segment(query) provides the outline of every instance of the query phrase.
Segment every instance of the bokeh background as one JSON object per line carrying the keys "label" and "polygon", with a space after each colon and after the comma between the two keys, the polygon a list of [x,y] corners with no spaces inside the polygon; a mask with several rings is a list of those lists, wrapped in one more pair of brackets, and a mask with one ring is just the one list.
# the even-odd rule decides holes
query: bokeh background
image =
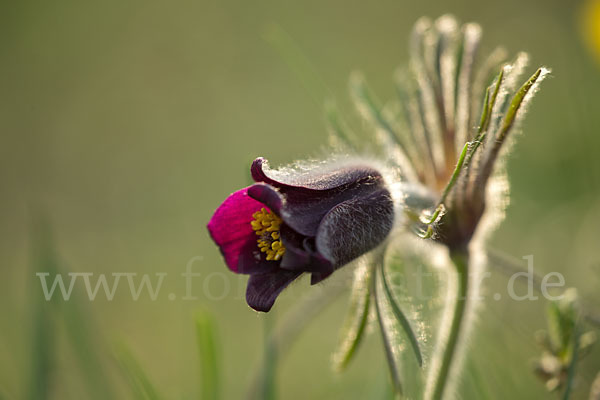
{"label": "bokeh background", "polygon": [[[48,2],[25,0],[0,4],[0,395],[4,399],[36,398],[36,377],[46,376],[49,399],[92,399],[109,381],[111,397],[132,398],[131,390],[115,356],[115,343],[125,343],[165,399],[197,399],[199,367],[194,318],[200,308],[215,316],[223,399],[242,399],[262,354],[265,318],[247,308],[242,295],[246,277],[214,273],[226,270],[204,227],[216,206],[231,192],[248,182],[248,164],[255,156],[266,156],[275,165],[314,155],[327,143],[321,94],[298,75],[268,38],[275,25],[285,30],[348,115],[353,111],[347,95],[347,79],[352,70],[361,69],[381,100],[393,97],[392,73],[407,60],[407,41],[413,23],[423,15],[434,17],[450,12],[463,21],[478,21],[484,28],[483,51],[502,45],[512,54],[523,49],[531,54],[531,66],[548,65],[554,72],[534,101],[508,165],[513,197],[504,223],[492,239],[492,246],[518,258],[533,253],[537,272],[561,271],[569,286],[577,287],[588,308],[600,312],[600,118],[598,98],[600,91],[600,13],[593,14],[595,2],[552,0],[459,1],[302,1],[88,1],[60,0]],[[277,369],[277,391],[283,399],[352,399],[385,398],[387,373],[378,335],[371,334],[347,372],[335,375],[329,364],[347,303],[344,295],[310,324]],[[489,298],[472,343],[472,356],[481,367],[479,379],[494,398],[548,398],[543,386],[532,373],[532,360],[540,353],[532,336],[545,326],[543,302],[494,301]],[[62,272],[107,272],[168,273],[156,302],[144,295],[134,302],[123,284],[113,300],[80,298],[78,316],[64,317],[71,305],[39,306],[40,283],[34,272],[47,269],[50,256]],[[581,365],[576,398],[583,398],[600,366],[600,352],[597,348]],[[310,288],[304,279],[282,297],[270,318],[279,319]],[[186,291],[180,275],[190,259],[200,256],[193,269],[204,276],[194,281],[195,302],[180,300]],[[494,271],[489,291],[506,286],[507,277]],[[95,382],[89,365],[101,366],[107,380]],[[466,379],[464,393],[469,398],[471,379]],[[74,294],[85,294],[77,283]]]}

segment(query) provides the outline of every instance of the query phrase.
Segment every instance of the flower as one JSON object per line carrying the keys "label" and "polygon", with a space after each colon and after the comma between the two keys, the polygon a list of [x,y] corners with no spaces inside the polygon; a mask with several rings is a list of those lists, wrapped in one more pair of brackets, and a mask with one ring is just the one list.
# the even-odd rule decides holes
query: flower
{"label": "flower", "polygon": [[316,165],[306,170],[271,170],[264,158],[256,158],[251,167],[251,175],[256,183],[233,193],[218,207],[208,225],[209,234],[219,247],[230,270],[236,273],[249,274],[246,298],[248,305],[258,311],[269,311],[282,290],[303,273],[311,273],[311,284],[316,284],[331,275],[334,271],[374,248],[385,240],[393,225],[394,219],[394,209],[392,200],[381,173],[367,163],[355,160],[324,165]]}
{"label": "flower", "polygon": [[587,0],[581,3],[579,11],[580,30],[584,40],[595,57],[597,61],[600,61],[600,0]]}

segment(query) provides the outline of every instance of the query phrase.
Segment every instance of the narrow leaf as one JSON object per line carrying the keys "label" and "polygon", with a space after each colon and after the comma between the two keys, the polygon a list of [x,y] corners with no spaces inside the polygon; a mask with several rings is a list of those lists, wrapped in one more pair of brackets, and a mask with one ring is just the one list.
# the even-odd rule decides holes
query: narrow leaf
{"label": "narrow leaf", "polygon": [[334,368],[339,371],[344,370],[352,359],[360,343],[366,328],[368,320],[370,306],[371,286],[372,271],[367,265],[363,264],[358,267],[355,271],[354,282],[352,290],[348,312],[341,333],[341,340],[338,348],[334,355]]}
{"label": "narrow leaf", "polygon": [[481,29],[479,25],[471,23],[463,26],[463,45],[462,52],[458,74],[458,80],[456,90],[457,99],[456,100],[456,109],[455,124],[456,134],[454,146],[458,152],[468,139],[469,125],[471,120],[470,115],[471,108],[470,103],[470,98],[472,91],[472,71],[481,38]]}
{"label": "narrow leaf", "polygon": [[263,316],[264,336],[264,349],[263,372],[260,391],[261,395],[261,400],[274,400],[277,398],[276,389],[276,373],[278,361],[278,357],[277,346],[271,339],[273,333],[275,313]]}
{"label": "narrow leaf", "polygon": [[408,338],[418,363],[420,367],[422,367],[423,361],[421,352],[417,338],[408,320],[398,305],[387,281],[384,264],[382,262],[381,267],[381,276],[385,294],[391,306],[394,315]]}
{"label": "narrow leaf", "polygon": [[527,95],[537,82],[549,72],[546,68],[539,68],[536,72],[519,90],[513,98],[507,111],[503,122],[501,130],[497,138],[498,141],[503,141],[506,135],[513,125],[517,116],[517,114],[524,102]]}
{"label": "narrow leaf", "polygon": [[490,93],[489,88],[488,86],[485,93],[484,100],[480,122],[478,132],[480,135],[485,130],[487,122],[489,119],[489,112],[490,106],[489,108],[490,100]]}
{"label": "narrow leaf", "polygon": [[[31,340],[31,368],[27,387],[24,392],[28,394],[28,398],[32,400],[42,400],[50,398],[51,372],[54,366],[55,348],[56,323],[51,302],[46,301],[40,290],[35,290],[36,295],[31,306],[31,315],[33,322],[33,328]],[[32,225],[32,250],[33,258],[31,264],[31,277],[42,271],[55,275],[57,270],[56,265],[56,259],[50,233],[46,224],[39,221]]]}
{"label": "narrow leaf", "polygon": [[[49,374],[51,367],[53,355],[55,330],[58,323],[64,322],[69,345],[78,363],[90,399],[105,399],[114,397],[111,383],[106,374],[101,358],[101,351],[93,349],[103,349],[103,343],[98,343],[91,317],[74,293],[70,301],[61,302],[56,297],[50,301],[46,301],[40,293],[37,312],[41,313],[36,318],[34,332],[35,337],[33,366],[34,370],[32,378],[36,382],[30,385],[30,393],[35,400],[45,398],[44,386],[49,384],[49,378],[44,376]],[[32,229],[33,245],[32,253],[36,259],[33,273],[44,272],[53,277],[61,275],[66,276],[68,271],[57,254],[52,238],[51,228],[43,217],[34,222]]]}
{"label": "narrow leaf", "polygon": [[[481,168],[473,187],[484,187],[480,184],[486,181],[491,174],[492,170],[501,148],[505,141],[507,136],[517,121],[524,115],[525,107],[532,97],[541,82],[551,71],[543,67],[538,69],[534,75],[520,88],[511,100],[500,127],[495,135],[488,135],[487,142],[491,144],[484,155],[481,159]],[[506,86],[510,86],[510,82],[507,82]],[[513,70],[518,68],[514,66]],[[507,81],[511,80],[507,77]]]}
{"label": "narrow leaf", "polygon": [[30,376],[27,391],[31,400],[42,400],[50,398],[51,376],[51,372],[54,368],[55,348],[56,325],[50,304],[46,302],[42,295],[36,296],[36,304],[33,305],[32,316],[33,314],[33,333],[31,349],[31,356],[32,354]]}
{"label": "narrow leaf", "polygon": [[218,361],[216,339],[216,325],[212,316],[206,311],[201,311],[196,318],[196,330],[198,350],[200,365],[200,375],[201,395],[200,399],[205,400],[217,400],[219,397],[219,378]]}
{"label": "narrow leaf", "polygon": [[372,294],[374,299],[376,314],[385,354],[395,394],[402,396],[403,388],[399,374],[399,368],[397,363],[396,354],[394,347],[393,340],[387,326],[386,326],[384,313],[382,309],[382,300],[379,295],[377,279],[372,279]]}
{"label": "narrow leaf", "polygon": [[100,357],[102,351],[92,349],[104,349],[104,342],[96,336],[94,326],[84,307],[79,301],[73,300],[65,303],[61,310],[63,315],[67,332],[69,336],[69,342],[76,357],[82,372],[90,398],[99,400],[114,397],[111,383],[109,381],[102,361]]}
{"label": "narrow leaf", "polygon": [[[488,113],[490,117],[498,97],[498,94],[503,83],[504,77],[504,69],[502,68],[496,80],[494,91],[490,100],[489,105]],[[486,123],[485,127],[487,130],[487,128],[489,124],[489,117]]]}
{"label": "narrow leaf", "polygon": [[134,399],[139,400],[158,400],[161,398],[154,386],[141,366],[127,347],[123,344],[121,344],[116,351],[116,356],[122,370],[125,374],[130,382],[131,388],[134,394]]}

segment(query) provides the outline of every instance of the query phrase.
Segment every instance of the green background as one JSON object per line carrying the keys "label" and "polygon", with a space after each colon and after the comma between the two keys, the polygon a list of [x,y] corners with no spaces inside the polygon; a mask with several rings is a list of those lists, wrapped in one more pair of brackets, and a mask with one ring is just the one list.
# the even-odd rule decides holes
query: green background
{"label": "green background", "polygon": [[[247,308],[243,296],[245,277],[225,273],[194,281],[196,301],[180,300],[186,290],[180,276],[191,257],[202,256],[193,269],[206,276],[227,269],[204,228],[213,211],[229,193],[248,183],[248,165],[257,156],[266,156],[275,165],[316,155],[327,142],[321,94],[305,85],[264,37],[272,23],[281,26],[292,38],[337,99],[345,115],[352,112],[347,93],[347,77],[359,68],[382,100],[393,97],[392,72],[408,60],[407,40],[413,23],[422,15],[434,17],[450,12],[463,21],[478,21],[484,28],[483,52],[503,44],[511,55],[523,49],[532,55],[531,66],[546,65],[554,71],[534,100],[508,165],[512,196],[506,219],[490,243],[517,258],[533,253],[537,272],[563,272],[568,285],[577,287],[587,306],[600,312],[600,223],[600,116],[597,99],[600,92],[600,66],[584,46],[578,17],[579,3],[559,0],[519,1],[273,1],[68,1],[37,2],[28,0],[0,4],[0,350],[0,398],[23,398],[31,389],[31,368],[36,359],[34,341],[52,338],[54,356],[49,371],[52,399],[77,399],[90,397],[69,329],[56,318],[56,331],[40,331],[31,313],[41,292],[32,247],[32,230],[40,216],[49,221],[56,252],[68,271],[103,273],[121,272],[168,273],[158,299],[133,301],[123,285],[113,301],[84,299],[81,305],[92,324],[95,347],[119,398],[130,398],[130,390],[113,360],[112,343],[125,341],[166,399],[190,399],[199,394],[194,316],[199,307],[214,313],[218,326],[224,399],[241,399],[262,352],[263,318]],[[343,297],[311,323],[278,370],[278,391],[283,399],[347,399],[382,398],[388,380],[378,334],[372,334],[347,372],[336,376],[329,363],[347,303]],[[519,392],[525,398],[545,398],[543,386],[531,372],[531,362],[539,352],[532,335],[544,326],[544,302],[493,301],[488,295],[470,350],[481,363],[480,377],[495,399]],[[581,366],[577,397],[582,399],[600,366],[598,349]],[[273,311],[278,317],[311,288],[304,279],[282,297]],[[489,283],[489,294],[506,287],[507,277],[495,272]],[[229,286],[224,299],[214,299]],[[178,296],[173,302],[166,297],[171,292]]]}

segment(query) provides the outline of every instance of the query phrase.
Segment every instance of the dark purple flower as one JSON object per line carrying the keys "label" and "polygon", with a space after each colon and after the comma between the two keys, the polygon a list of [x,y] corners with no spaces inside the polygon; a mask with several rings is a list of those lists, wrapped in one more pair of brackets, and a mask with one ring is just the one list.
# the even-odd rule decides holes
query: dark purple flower
{"label": "dark purple flower", "polygon": [[252,163],[251,172],[255,184],[231,194],[215,212],[208,225],[211,236],[219,247],[229,268],[236,273],[249,274],[246,298],[249,306],[258,311],[269,311],[278,295],[286,286],[305,272],[311,274],[311,284],[317,283],[328,277],[335,270],[374,248],[386,238],[392,227],[394,218],[393,202],[380,172],[364,163],[349,163],[298,172],[271,171],[265,159],[259,158]]}

